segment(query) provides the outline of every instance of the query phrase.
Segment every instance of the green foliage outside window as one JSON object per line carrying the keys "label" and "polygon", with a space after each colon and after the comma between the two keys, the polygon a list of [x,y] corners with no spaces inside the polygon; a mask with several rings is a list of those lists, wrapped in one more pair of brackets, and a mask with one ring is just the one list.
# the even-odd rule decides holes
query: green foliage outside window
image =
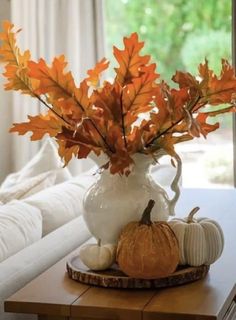
{"label": "green foliage outside window", "polygon": [[204,60],[205,57],[209,58],[211,67],[218,70],[218,62],[222,57],[230,59],[231,53],[231,0],[122,0],[104,0],[105,8],[107,47],[107,58],[110,59],[112,55],[112,44],[122,48],[122,37],[135,31],[139,34],[141,39],[145,41],[145,48],[144,53],[151,54],[154,61],[158,63],[158,70],[166,81],[170,80],[176,69],[194,71],[198,63]]}
{"label": "green foliage outside window", "polygon": [[[217,72],[220,68],[220,64],[221,58],[231,60],[231,0],[120,0],[104,0],[105,10],[106,56],[111,61],[111,65],[116,66],[112,54],[112,46],[115,44],[119,49],[123,47],[122,39],[135,31],[139,34],[140,38],[145,42],[144,54],[150,54],[157,65],[157,71],[161,74],[161,78],[170,83],[172,75],[178,70],[188,71],[193,73],[197,73],[197,67],[200,62],[207,58],[211,67]],[[231,127],[231,115],[225,117],[223,127]]]}

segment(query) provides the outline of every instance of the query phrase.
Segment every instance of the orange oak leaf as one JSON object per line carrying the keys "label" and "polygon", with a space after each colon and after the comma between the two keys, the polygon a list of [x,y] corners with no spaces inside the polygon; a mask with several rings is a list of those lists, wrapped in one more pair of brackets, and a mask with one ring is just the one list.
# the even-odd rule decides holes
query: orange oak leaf
{"label": "orange oak leaf", "polygon": [[68,119],[70,119],[72,123],[77,124],[81,122],[83,118],[89,116],[88,111],[91,105],[91,102],[89,97],[88,96],[88,92],[89,88],[85,79],[84,81],[82,81],[79,88],[75,88],[73,93],[64,96],[64,98],[60,98],[56,99],[53,96],[51,103],[53,106],[55,105],[60,108],[62,114],[66,114]]}
{"label": "orange oak leaf", "polygon": [[[101,114],[102,115],[106,125],[108,120],[112,120],[117,123],[121,124],[122,119],[121,112],[121,95],[122,89],[118,83],[116,82],[113,84],[107,81],[105,81],[103,86],[101,89],[93,91],[91,98],[92,105],[93,105],[100,110]],[[95,109],[94,112],[96,113]]]}
{"label": "orange oak leaf", "polygon": [[162,82],[158,84],[155,88],[155,92],[153,101],[155,105],[155,106],[152,111],[151,109],[150,115],[151,123],[153,124],[151,125],[155,127],[156,132],[160,132],[165,130],[171,126],[172,124],[170,113],[171,111],[168,106],[168,100],[166,96],[166,91],[170,90],[168,85],[164,82],[162,80]]}
{"label": "orange oak leaf", "polygon": [[172,136],[172,134],[166,134],[164,138],[163,136],[158,139],[158,143],[156,140],[156,144],[158,145],[158,149],[161,150],[161,149],[163,150],[172,157],[174,157],[176,154],[174,146],[175,142],[175,137]]}
{"label": "orange oak leaf", "polygon": [[92,138],[88,129],[86,132],[83,132],[84,128],[80,126],[80,129],[75,132],[65,127],[63,127],[61,132],[56,136],[57,141],[60,147],[60,151],[59,153],[62,158],[64,158],[66,164],[71,158],[74,154],[77,158],[86,158],[91,151],[94,151],[98,156],[101,152],[102,148],[94,141],[93,136]]}
{"label": "orange oak leaf", "polygon": [[135,153],[136,150],[142,150],[144,146],[144,142],[142,136],[142,134],[143,132],[141,128],[137,126],[135,126],[132,130],[127,136],[126,138],[127,140],[127,149],[130,154]]}
{"label": "orange oak leaf", "polygon": [[87,74],[90,76],[86,79],[88,83],[88,85],[93,85],[91,86],[97,87],[99,85],[100,75],[103,71],[107,69],[109,65],[109,61],[105,58],[104,57],[101,61],[96,64],[94,69],[91,69],[87,71]]}
{"label": "orange oak leaf", "polygon": [[10,90],[21,91],[21,93],[31,95],[29,96],[35,97],[34,92],[34,88],[38,87],[38,82],[30,79],[27,75],[27,68],[21,68],[17,66],[13,65],[7,65],[5,68],[4,76],[8,79],[8,84],[7,82],[4,86],[5,90]]}
{"label": "orange oak leaf", "polygon": [[[236,87],[236,80],[234,68],[226,60],[222,60],[222,68],[220,76],[218,77],[214,74],[212,70],[208,69],[207,63],[199,68],[200,75],[208,74],[208,82],[204,88],[206,92],[206,98],[209,104],[213,105],[223,103],[232,103],[232,96],[235,95]],[[202,69],[205,69],[205,73],[202,72]]]}
{"label": "orange oak leaf", "polygon": [[29,121],[28,122],[18,123],[14,123],[12,129],[11,127],[10,132],[18,132],[19,135],[23,135],[28,132],[32,131],[31,140],[33,141],[42,139],[45,134],[49,134],[49,136],[54,137],[59,133],[62,129],[63,122],[59,120],[53,114],[49,112],[48,114],[44,115],[40,114],[36,116],[28,116]]}
{"label": "orange oak leaf", "polygon": [[172,135],[173,144],[176,144],[182,142],[188,141],[193,139],[194,137],[192,135],[185,133],[187,134],[183,134],[180,136],[176,136]]}
{"label": "orange oak leaf", "polygon": [[63,116],[63,118],[69,122],[70,122],[71,126],[75,126],[75,122],[77,122],[77,120],[82,118],[82,114],[83,114],[82,110],[78,107],[75,106],[74,98],[73,97],[69,97],[66,99],[54,99],[54,97],[52,94],[48,93],[49,94],[45,95],[46,101],[47,104],[52,107],[53,110],[59,115]]}
{"label": "orange oak leaf", "polygon": [[156,128],[156,136],[160,136],[167,131],[167,133],[171,133],[176,128],[176,124],[184,120],[188,127],[191,123],[192,119],[188,117],[189,113],[186,107],[190,98],[189,93],[187,88],[174,89],[170,89],[169,86],[164,83],[162,83],[156,87],[155,99],[154,100],[156,107],[150,115],[153,126]]}
{"label": "orange oak leaf", "polygon": [[115,57],[119,64],[119,68],[115,68],[117,75],[116,80],[122,86],[130,82],[134,78],[140,76],[140,68],[148,63],[151,57],[147,55],[141,57],[139,54],[144,45],[144,42],[139,42],[137,33],[132,33],[130,37],[124,37],[124,50],[117,49],[114,45],[113,52]]}
{"label": "orange oak leaf", "polygon": [[20,90],[24,94],[30,95],[34,97],[34,91],[38,85],[38,81],[32,80],[27,76],[28,68],[28,63],[30,58],[30,54],[29,50],[25,51],[22,55],[16,44],[16,38],[15,36],[20,30],[13,32],[14,25],[7,21],[3,21],[3,32],[0,33],[0,40],[2,41],[0,49],[0,60],[6,63],[4,76],[8,79],[8,83],[5,84],[5,90]]}
{"label": "orange oak leaf", "polygon": [[189,94],[193,100],[195,96],[196,97],[201,96],[201,90],[199,81],[191,74],[187,72],[178,71],[177,70],[175,74],[172,78],[173,81],[179,85],[179,88],[189,88]]}
{"label": "orange oak leaf", "polygon": [[133,112],[129,110],[129,111],[126,112],[124,118],[124,125],[126,129],[126,132],[127,134],[131,132],[132,128],[135,124],[135,122],[139,119],[139,115],[138,112]]}
{"label": "orange oak leaf", "polygon": [[[233,67],[226,60],[222,59],[222,68],[220,76],[215,75],[215,73],[209,68],[207,59],[204,63],[200,64],[198,68],[199,72],[199,79],[196,78],[189,73],[180,72],[176,72],[172,79],[177,83],[178,83],[180,88],[188,88],[190,92],[191,100],[191,104],[189,109],[196,111],[201,107],[206,104],[217,105],[223,103],[231,103],[236,90],[236,79]],[[199,101],[199,103],[194,103],[194,95]]]}
{"label": "orange oak leaf", "polygon": [[142,132],[142,140],[144,145],[143,150],[146,151],[147,151],[147,147],[146,147],[151,140],[158,134],[158,132],[156,128],[156,126],[154,126],[152,120],[148,121],[147,120],[146,125],[144,121],[143,124],[143,128],[141,128]]}
{"label": "orange oak leaf", "polygon": [[208,88],[208,84],[210,80],[214,76],[214,72],[213,71],[209,69],[208,61],[206,58],[204,63],[200,63],[198,67],[198,70],[201,81],[201,90],[203,93],[204,96],[207,92]]}
{"label": "orange oak leaf", "polygon": [[171,121],[175,122],[176,121],[184,117],[185,115],[185,109],[187,109],[188,103],[190,101],[191,97],[189,96],[189,92],[188,88],[184,87],[185,88],[175,89],[170,89],[172,90],[166,92],[166,96],[168,101],[168,110],[170,114]]}
{"label": "orange oak leaf", "polygon": [[124,138],[122,129],[119,125],[115,123],[111,120],[110,119],[107,123],[107,141],[109,145],[113,146],[113,149],[114,153],[118,153],[122,151],[126,152],[126,150]]}
{"label": "orange oak leaf", "polygon": [[15,34],[19,32],[20,30],[16,31],[18,32],[13,32],[14,25],[8,21],[3,21],[2,28],[3,26],[3,32],[0,33],[1,46],[0,51],[0,58],[2,62],[5,62],[12,65],[19,65],[18,61],[19,49],[16,45],[16,41]]}
{"label": "orange oak leaf", "polygon": [[112,154],[110,158],[110,170],[111,174],[115,174],[117,173],[128,176],[129,175],[131,171],[131,167],[134,163],[133,159],[131,157],[127,152],[124,151],[116,154]]}
{"label": "orange oak leaf", "polygon": [[[77,122],[81,121],[82,116],[85,113],[86,109],[90,103],[88,96],[88,86],[86,80],[82,81],[80,86],[78,89],[76,86],[71,72],[65,72],[65,68],[67,64],[63,55],[54,59],[51,67],[49,67],[43,59],[40,59],[38,63],[31,61],[29,63],[29,73],[30,77],[34,78],[40,81],[39,87],[36,94],[48,94],[50,97],[50,103],[58,109],[59,107],[61,114],[66,114],[68,118]],[[71,117],[68,115],[71,114]]]}
{"label": "orange oak leaf", "polygon": [[75,100],[82,111],[86,113],[86,111],[89,107],[91,104],[90,98],[88,96],[89,87],[87,83],[86,79],[80,83],[80,87],[75,89],[75,93],[74,91],[75,96]]}
{"label": "orange oak leaf", "polygon": [[65,165],[66,166],[73,156],[79,159],[86,158],[89,154],[91,150],[88,146],[82,144],[76,143],[78,144],[74,144],[69,141],[59,139],[61,140],[57,140],[59,147],[58,152],[60,156],[64,161]]}
{"label": "orange oak leaf", "polygon": [[[103,140],[103,137],[98,129],[94,129],[95,127],[97,128],[94,122],[90,121],[92,120],[88,118],[85,118],[83,121],[82,125],[80,126],[78,131],[81,135],[82,136],[81,139],[83,142],[83,138],[82,137],[86,138],[88,142],[88,144],[98,148],[99,149],[105,148],[104,144],[106,139]],[[96,151],[94,148],[94,152],[96,153]]]}
{"label": "orange oak leaf", "polygon": [[198,122],[200,129],[202,135],[206,138],[207,134],[218,129],[219,127],[219,123],[211,124],[207,123],[206,121],[208,117],[208,114],[206,113],[199,113],[196,118],[197,123]]}
{"label": "orange oak leaf", "polygon": [[51,68],[46,63],[42,58],[37,62],[29,61],[28,65],[29,69],[28,75],[32,78],[40,80],[40,85],[36,92],[38,95],[49,93],[53,94],[55,100],[56,99],[71,96],[75,89],[75,84],[71,72],[65,72],[65,67],[68,65],[63,54],[61,56],[54,58]]}
{"label": "orange oak leaf", "polygon": [[123,109],[124,113],[131,109],[140,113],[150,111],[152,108],[152,106],[148,106],[152,100],[155,93],[154,82],[158,76],[155,72],[155,64],[151,64],[144,74],[139,77],[133,79],[131,83],[127,84],[123,91],[122,99],[123,105]]}
{"label": "orange oak leaf", "polygon": [[68,145],[68,142],[65,140],[61,140],[57,139],[58,147],[58,153],[59,155],[64,161],[65,166],[69,163],[73,156],[76,156],[77,153],[79,148],[79,145]]}

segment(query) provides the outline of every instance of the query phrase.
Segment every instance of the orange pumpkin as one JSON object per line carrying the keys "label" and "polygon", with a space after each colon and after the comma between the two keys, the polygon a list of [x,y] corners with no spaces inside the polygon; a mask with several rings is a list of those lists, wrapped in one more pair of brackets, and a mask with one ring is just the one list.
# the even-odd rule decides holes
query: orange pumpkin
{"label": "orange pumpkin", "polygon": [[130,222],[122,231],[119,238],[117,252],[117,261],[120,268],[124,273],[131,277],[146,279],[153,279],[167,276],[175,271],[179,261],[179,250],[178,241],[173,231],[166,222],[151,222],[150,215],[151,211],[155,203],[154,200],[150,200],[141,218],[140,222]]}

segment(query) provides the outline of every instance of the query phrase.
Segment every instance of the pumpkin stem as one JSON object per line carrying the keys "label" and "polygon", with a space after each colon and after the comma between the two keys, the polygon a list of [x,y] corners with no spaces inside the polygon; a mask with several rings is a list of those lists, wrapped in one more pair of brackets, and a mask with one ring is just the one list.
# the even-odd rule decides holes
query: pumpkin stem
{"label": "pumpkin stem", "polygon": [[141,218],[140,223],[141,224],[151,225],[152,224],[150,215],[153,207],[155,203],[155,201],[151,199],[150,199],[146,208],[145,208]]}
{"label": "pumpkin stem", "polygon": [[198,207],[196,207],[192,209],[187,218],[187,223],[189,223],[193,222],[193,217],[197,211],[199,211],[200,208]]}

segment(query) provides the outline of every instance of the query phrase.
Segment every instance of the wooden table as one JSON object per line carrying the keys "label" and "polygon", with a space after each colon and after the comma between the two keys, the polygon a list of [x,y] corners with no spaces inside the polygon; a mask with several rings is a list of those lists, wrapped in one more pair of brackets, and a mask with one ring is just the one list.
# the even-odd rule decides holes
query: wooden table
{"label": "wooden table", "polygon": [[38,314],[39,320],[68,320],[117,319],[169,320],[206,320],[210,319],[229,320],[236,319],[236,305],[234,301],[236,294],[236,288],[235,284],[236,274],[236,190],[225,190],[190,189],[183,190],[176,211],[178,215],[185,215],[195,206],[200,206],[201,210],[199,215],[215,218],[221,223],[225,236],[225,249],[220,259],[212,265],[208,275],[202,280],[182,286],[158,290],[123,290],[92,287],[78,283],[68,278],[65,268],[67,257],[62,260],[38,277],[5,301],[5,311],[9,312]]}

